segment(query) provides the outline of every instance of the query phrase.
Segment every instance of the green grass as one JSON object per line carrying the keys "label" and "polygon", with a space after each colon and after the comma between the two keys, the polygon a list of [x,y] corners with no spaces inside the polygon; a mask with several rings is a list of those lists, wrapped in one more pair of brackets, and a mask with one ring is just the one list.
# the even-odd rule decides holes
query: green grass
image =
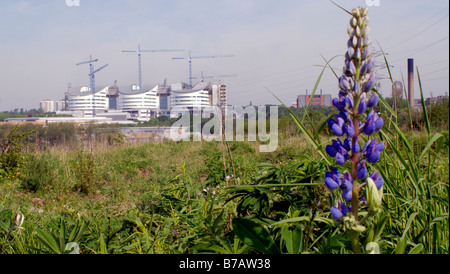
{"label": "green grass", "polygon": [[[68,150],[66,146],[32,154],[19,176],[1,182],[0,187],[0,245],[3,253],[62,253],[66,244],[76,237],[81,253],[257,253],[265,251],[248,243],[245,235],[255,240],[268,241],[276,245],[271,248],[280,252],[348,253],[348,238],[340,235],[327,210],[329,194],[322,184],[322,173],[328,165],[309,144],[308,139],[301,135],[280,140],[280,148],[272,153],[259,153],[257,144],[250,142],[235,142],[230,144],[236,169],[237,187],[230,178],[231,168],[219,142],[171,142],[126,144],[110,147],[101,144]],[[448,227],[448,150],[439,149],[441,139],[428,146],[428,135],[413,133],[400,138],[386,135],[393,143],[402,144],[397,152],[389,146],[378,167],[383,173],[386,183],[383,206],[387,221],[379,240],[383,253],[405,252],[436,253],[448,253]],[[14,227],[14,216],[20,212],[24,214],[23,230]],[[90,185],[84,191],[80,187],[84,182]],[[257,236],[251,231],[267,231]],[[324,143],[331,137],[321,136]],[[88,182],[82,181],[86,176],[90,176]],[[244,217],[253,221],[239,221]],[[75,164],[82,161],[90,165]],[[411,161],[413,166],[403,166]],[[407,147],[415,150],[412,155]],[[227,161],[224,167],[223,155]]]}

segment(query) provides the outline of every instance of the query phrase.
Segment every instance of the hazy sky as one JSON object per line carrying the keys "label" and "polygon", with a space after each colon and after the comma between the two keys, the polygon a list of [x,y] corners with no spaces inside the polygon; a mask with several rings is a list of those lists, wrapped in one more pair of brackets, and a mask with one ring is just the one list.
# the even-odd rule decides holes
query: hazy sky
{"label": "hazy sky", "polygon": [[[80,6],[68,7],[65,0],[0,0],[0,110],[38,108],[42,99],[61,100],[70,82],[73,87],[89,85],[88,65],[75,66],[75,64],[89,59],[89,55],[99,59],[95,68],[108,64],[106,68],[96,74],[96,86],[112,85],[116,80],[122,90],[138,82],[137,55],[121,51],[137,49],[139,43],[143,49],[185,49],[185,52],[142,53],[143,84],[150,85],[166,82],[189,82],[188,60],[174,60],[173,57],[185,57],[190,49],[193,56],[235,54],[232,58],[193,59],[193,76],[207,75],[237,75],[221,79],[228,84],[228,102],[235,105],[278,103],[266,89],[269,89],[287,104],[291,104],[298,95],[312,90],[324,63],[321,55],[327,59],[345,53],[349,15],[327,0],[80,0]],[[375,48],[378,42],[386,53],[394,79],[406,78],[407,58],[413,58],[419,68],[426,97],[448,94],[449,74],[449,5],[447,0],[380,0],[380,5],[369,7],[371,37]],[[327,69],[318,88],[325,92],[337,96],[337,80],[331,71]],[[350,10],[354,7],[367,5],[366,0],[336,0],[335,2]],[[380,84],[383,96],[390,96],[391,88],[389,80],[383,79]],[[330,64],[337,69],[342,69],[344,57],[338,57]],[[387,70],[379,67],[379,76],[387,78]],[[415,98],[419,98],[417,84]],[[385,62],[379,57],[379,66]]]}

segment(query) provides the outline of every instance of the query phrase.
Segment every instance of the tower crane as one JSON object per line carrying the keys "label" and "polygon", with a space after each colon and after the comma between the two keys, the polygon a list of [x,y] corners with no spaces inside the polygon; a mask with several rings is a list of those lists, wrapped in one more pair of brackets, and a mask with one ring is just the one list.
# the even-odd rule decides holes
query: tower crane
{"label": "tower crane", "polygon": [[201,59],[214,58],[229,57],[233,57],[236,55],[220,55],[202,56],[191,56],[191,51],[189,51],[189,55],[187,58],[185,57],[175,57],[171,59],[187,59],[188,59],[189,67],[189,84],[191,88],[192,86],[192,79],[194,79],[192,76],[192,59]]}
{"label": "tower crane", "polygon": [[169,49],[149,50],[142,50],[140,45],[139,44],[137,50],[124,50],[121,52],[126,53],[137,53],[138,55],[138,75],[139,87],[137,88],[141,89],[142,87],[142,65],[141,56],[143,52],[180,52],[185,50]]}
{"label": "tower crane", "polygon": [[109,64],[104,65],[98,69],[94,71],[94,67],[92,63],[96,62],[99,60],[97,59],[92,59],[92,55],[90,55],[90,59],[88,61],[84,61],[76,64],[76,65],[89,64],[90,68],[90,70],[88,75],[90,78],[90,85],[91,93],[94,94],[95,92],[95,73],[96,73],[106,67]]}
{"label": "tower crane", "polygon": [[[95,73],[96,73],[108,66],[108,64],[106,64],[95,70],[93,64],[91,64],[98,61],[98,59],[92,59],[92,55],[90,55],[90,59],[88,61],[84,61],[76,64],[76,65],[89,64],[90,66],[90,72],[88,75],[90,78],[90,86],[91,92],[93,95],[94,97],[95,91]],[[95,116],[95,98],[93,98],[94,102],[92,102],[93,112],[93,116]]]}
{"label": "tower crane", "polygon": [[201,75],[201,77],[192,77],[192,79],[201,79],[201,80],[203,83],[206,78],[209,79],[213,79],[229,77],[235,77],[238,75],[234,74],[227,74],[211,75],[205,76],[202,70]]}

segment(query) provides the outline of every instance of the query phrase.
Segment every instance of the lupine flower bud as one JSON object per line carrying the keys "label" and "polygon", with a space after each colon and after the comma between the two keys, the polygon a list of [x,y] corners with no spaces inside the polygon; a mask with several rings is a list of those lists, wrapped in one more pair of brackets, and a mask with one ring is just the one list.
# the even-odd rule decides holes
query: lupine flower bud
{"label": "lupine flower bud", "polygon": [[352,18],[350,21],[350,26],[354,28],[357,26],[357,22],[358,22],[357,18],[353,17]]}
{"label": "lupine flower bud", "polygon": [[365,16],[364,19],[363,25],[366,26],[369,24],[370,20],[369,16]]}
{"label": "lupine flower bud", "polygon": [[355,36],[353,36],[352,39],[352,43],[353,47],[355,47],[356,48],[358,44],[358,38]]}
{"label": "lupine flower bud", "polygon": [[366,103],[365,101],[360,101],[358,108],[358,113],[361,114],[365,113],[367,108]]}
{"label": "lupine flower bud", "polygon": [[362,57],[361,55],[362,60],[365,60],[372,55],[373,51],[373,50],[370,46],[366,46],[368,47],[365,47],[362,53]]}
{"label": "lupine flower bud", "polygon": [[369,10],[368,7],[363,7],[365,8],[362,8],[361,16],[365,17],[366,16],[367,16]]}
{"label": "lupine flower bud", "polygon": [[357,48],[354,55],[353,54],[353,58],[359,62],[361,61],[362,57],[361,51],[360,48]]}
{"label": "lupine flower bud", "polygon": [[372,179],[377,187],[377,189],[381,189],[382,185],[383,187],[384,181],[382,177],[381,177],[377,171],[374,171],[369,177]]}
{"label": "lupine flower bud", "polygon": [[371,41],[370,42],[370,37],[366,35],[364,39],[363,46],[365,47],[369,46]]}
{"label": "lupine flower bud", "polygon": [[375,131],[375,124],[373,120],[373,119],[372,115],[371,117],[367,117],[366,122],[364,125],[363,130],[364,133],[369,136],[372,135]]}
{"label": "lupine flower bud", "polygon": [[351,150],[353,154],[359,153],[360,151],[360,146],[358,142],[359,138],[359,135],[358,137],[357,135],[356,140],[352,145],[352,149]]}
{"label": "lupine flower bud", "polygon": [[352,15],[357,18],[360,17],[360,10],[358,8],[354,8],[352,11]]}
{"label": "lupine flower bud", "polygon": [[367,180],[367,189],[366,187],[367,202],[369,206],[369,209],[373,211],[375,213],[380,211],[382,204],[382,198],[379,191],[376,186],[373,180],[369,177]]}
{"label": "lupine flower bud", "polygon": [[350,84],[348,80],[347,80],[345,76],[341,76],[339,80],[339,84],[341,89],[346,91],[350,90]]}
{"label": "lupine flower bud", "polygon": [[350,138],[346,138],[343,143],[342,147],[347,151],[350,151],[351,149],[351,140]]}
{"label": "lupine flower bud", "polygon": [[360,180],[364,180],[367,177],[368,173],[368,172],[365,161],[363,161],[358,164],[358,166],[357,173],[358,177]]}
{"label": "lupine flower bud", "polygon": [[372,73],[370,77],[366,83],[363,88],[363,91],[366,92],[370,91],[374,86],[376,82],[377,78],[375,74],[376,73]]}
{"label": "lupine flower bud", "polygon": [[355,133],[355,130],[354,125],[352,120],[349,120],[349,125],[347,127],[347,136],[350,138],[354,137]]}
{"label": "lupine flower bud", "polygon": [[355,33],[356,37],[360,38],[361,36],[361,30],[359,26],[358,25],[355,29]]}
{"label": "lupine flower bud", "polygon": [[351,173],[345,173],[342,179],[341,178],[342,184],[341,182],[340,188],[342,191],[342,198],[346,201],[351,201],[352,196],[353,182],[352,178],[350,174]]}
{"label": "lupine flower bud", "polygon": [[369,99],[367,103],[367,107],[372,108],[376,106],[378,104],[379,98],[377,93],[373,93],[371,97]]}

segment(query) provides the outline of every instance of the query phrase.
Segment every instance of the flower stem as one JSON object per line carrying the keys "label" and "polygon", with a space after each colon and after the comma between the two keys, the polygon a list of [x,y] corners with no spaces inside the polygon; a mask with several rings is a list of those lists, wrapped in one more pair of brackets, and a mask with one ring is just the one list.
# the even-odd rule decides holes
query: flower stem
{"label": "flower stem", "polygon": [[[357,171],[360,155],[360,153],[352,153],[351,158],[351,175],[353,180],[352,197],[351,201],[352,209],[352,214],[356,222],[358,222],[359,192],[359,185],[358,180]],[[351,240],[353,252],[356,254],[360,254],[359,236],[359,232],[355,231],[350,231]],[[359,124],[359,114],[357,110],[352,116],[355,127],[355,134],[352,140],[352,144],[358,141],[357,137],[360,133]],[[360,100],[357,94],[354,98],[354,104],[356,110]]]}

